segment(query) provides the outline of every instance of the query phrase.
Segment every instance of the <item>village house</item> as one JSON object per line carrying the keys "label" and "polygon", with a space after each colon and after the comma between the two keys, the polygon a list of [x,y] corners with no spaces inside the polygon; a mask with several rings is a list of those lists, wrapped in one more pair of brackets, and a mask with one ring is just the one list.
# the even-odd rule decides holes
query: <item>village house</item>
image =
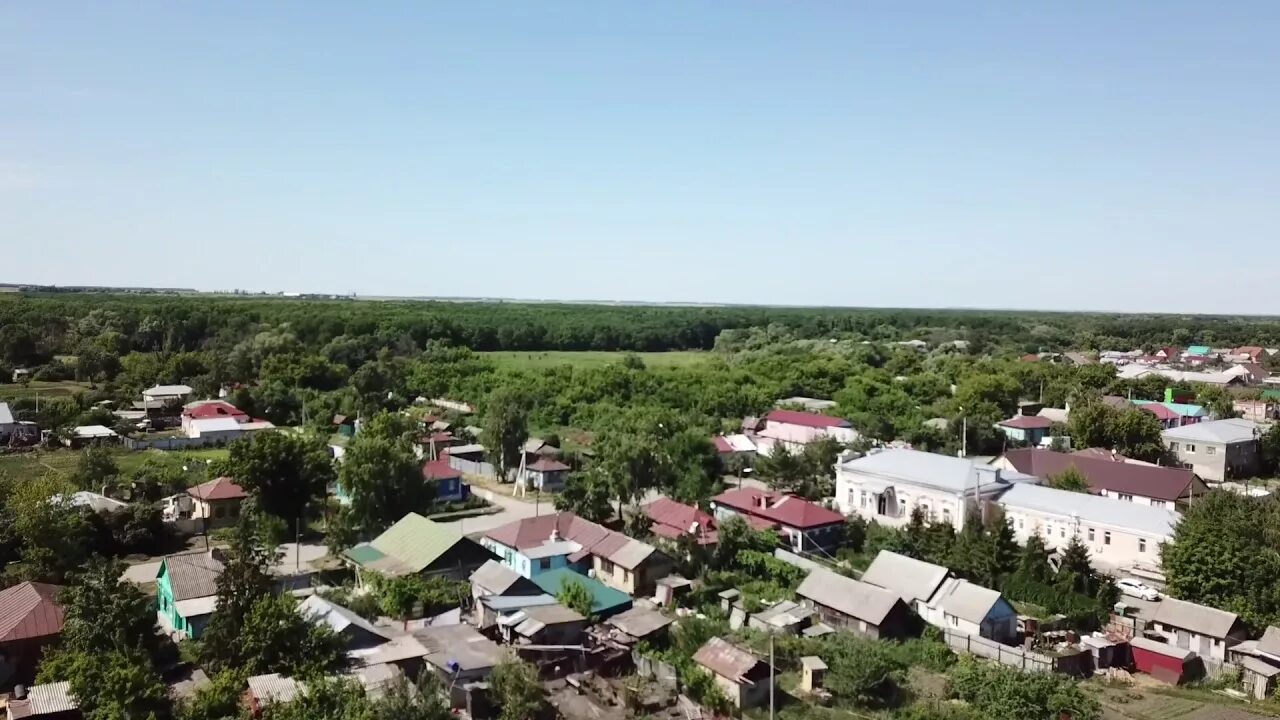
{"label": "village house", "polygon": [[718,637],[712,637],[693,656],[693,662],[711,674],[716,684],[734,706],[744,710],[766,705],[772,696],[773,670],[768,663],[758,658],[749,651],[732,644]]}
{"label": "village house", "polygon": [[241,505],[248,495],[232,478],[223,476],[189,488],[185,491],[192,499],[191,518],[204,520],[208,528],[224,527],[235,524],[239,518]]}
{"label": "village house", "polygon": [[832,416],[794,410],[776,409],[765,415],[756,435],[773,442],[760,447],[762,454],[769,454],[773,446],[780,443],[792,450],[796,450],[821,438],[829,437],[846,444],[855,442],[861,437],[848,420]]}
{"label": "village house", "polygon": [[79,449],[91,446],[119,444],[120,436],[113,429],[100,425],[89,425],[87,426],[77,426],[72,428],[68,437],[64,438],[63,444],[73,449]]}
{"label": "village house", "polygon": [[1234,418],[1202,422],[1164,431],[1162,437],[1170,451],[1182,463],[1206,481],[1219,482],[1238,477],[1248,477],[1255,473],[1259,467],[1258,438],[1263,430],[1258,424],[1248,420]]}
{"label": "village house", "polygon": [[623,591],[604,584],[592,577],[582,575],[568,568],[562,568],[541,573],[532,580],[544,593],[557,598],[567,585],[572,584],[581,585],[592,598],[591,615],[601,619],[608,618],[633,608],[632,596]]}
{"label": "village house", "polygon": [[425,462],[422,467],[421,472],[423,479],[434,487],[434,496],[437,501],[448,502],[465,501],[470,494],[470,485],[463,481],[463,472],[452,467],[447,457]]}
{"label": "village house", "polygon": [[713,436],[711,439],[716,451],[722,462],[728,462],[735,457],[746,461],[753,459],[757,454],[757,444],[749,435],[739,433],[734,434]]}
{"label": "village house", "polygon": [[774,529],[797,552],[833,549],[840,540],[845,518],[840,513],[802,498],[752,487],[741,487],[712,497],[710,503],[718,523],[734,516],[741,516],[755,529]]}
{"label": "village house", "polygon": [[693,506],[677,502],[668,498],[662,497],[644,506],[643,510],[651,522],[650,531],[654,535],[674,542],[688,535],[700,546],[714,546],[718,539],[716,520],[712,515]]}
{"label": "village house", "polygon": [[194,390],[186,385],[176,384],[178,385],[156,385],[141,392],[145,403],[155,403],[167,406],[179,405],[186,401]]}
{"label": "village house", "polygon": [[389,635],[353,611],[317,595],[311,595],[303,600],[297,609],[300,615],[317,625],[327,625],[342,641],[346,650],[359,650],[383,645],[392,639]]}
{"label": "village house", "polygon": [[629,595],[652,594],[656,580],[669,574],[674,562],[668,555],[648,544],[579,517],[571,512],[560,512],[515,521],[486,532],[481,542],[510,568],[525,577],[536,580],[540,574],[561,569],[569,569],[584,575],[591,573],[596,579]]}
{"label": "village house", "polygon": [[1260,639],[1240,642],[1228,649],[1228,660],[1238,664],[1242,671],[1242,686],[1253,699],[1266,699],[1275,693],[1277,682],[1280,678],[1280,627],[1268,626]]}
{"label": "village house", "polygon": [[1233,407],[1239,418],[1255,422],[1270,422],[1280,419],[1280,405],[1271,400],[1265,399],[1255,400],[1234,400]]}
{"label": "village house", "polygon": [[604,623],[613,628],[615,637],[622,644],[630,646],[643,641],[653,647],[662,647],[666,645],[669,629],[675,620],[656,609],[638,607],[634,608],[608,618]]}
{"label": "village house", "polygon": [[928,521],[950,523],[958,530],[964,528],[966,508],[973,506],[975,497],[985,501],[994,500],[1015,484],[1036,483],[1038,479],[987,465],[969,459],[905,449],[889,449],[838,462],[836,470],[836,502],[841,512],[893,527],[901,527],[909,523],[913,509],[920,508]]}
{"label": "village house", "polygon": [[1005,644],[1014,644],[1017,639],[1017,612],[1001,593],[958,578],[948,578],[926,604],[923,618],[933,626],[970,635],[975,635]]}
{"label": "village house", "polygon": [[486,448],[481,444],[472,444],[460,445],[449,448],[446,454],[450,467],[465,474],[489,478],[497,478],[497,472],[492,463],[488,461]]}
{"label": "village house", "polygon": [[274,424],[266,420],[252,418],[247,414],[224,400],[203,400],[189,403],[184,407],[181,417],[181,430],[188,440],[197,441],[188,445],[222,445],[256,432],[275,428]]}
{"label": "village house", "polygon": [[457,686],[486,680],[497,665],[512,658],[511,654],[501,646],[467,625],[428,626],[413,632],[413,636],[428,650],[425,656],[426,667],[441,682],[443,687]]}
{"label": "village house", "polygon": [[416,513],[410,513],[370,542],[363,542],[342,552],[344,561],[355,570],[358,584],[363,586],[367,572],[391,576],[417,574],[427,577],[444,577],[463,581],[494,556],[481,544],[466,536],[460,536],[440,525]]}
{"label": "village house", "polygon": [[581,643],[581,637],[588,624],[587,618],[578,612],[559,603],[522,608],[510,614],[499,617],[497,624],[502,639],[509,644],[540,645],[575,645]]}
{"label": "village house", "polygon": [[497,612],[486,614],[486,606],[482,599],[500,597],[529,597],[543,594],[542,590],[534,583],[495,559],[487,561],[470,576],[475,624],[482,628],[490,626],[496,621]]}
{"label": "village house", "polygon": [[217,580],[224,568],[220,550],[215,548],[209,551],[191,551],[169,555],[162,559],[156,580],[156,596],[158,617],[161,627],[168,633],[179,638],[199,639],[217,605]]}
{"label": "village house", "polygon": [[1080,453],[1067,454],[1039,448],[1010,450],[992,464],[997,467],[1039,477],[1047,482],[1071,469],[1078,471],[1088,484],[1091,492],[1107,497],[1172,510],[1196,496],[1201,496],[1208,492],[1207,486],[1188,469],[1123,462]]}
{"label": "village house", "polygon": [[806,606],[815,610],[823,622],[832,627],[858,633],[873,639],[898,639],[907,635],[911,625],[910,610],[897,593],[823,569],[818,569],[810,572],[795,592]]}
{"label": "village house", "polygon": [[1182,403],[1169,400],[1161,401],[1131,400],[1131,404],[1139,409],[1143,410],[1155,415],[1165,429],[1180,427],[1204,421],[1209,419],[1209,413],[1203,406],[1191,403]]}
{"label": "village house", "polygon": [[1009,419],[997,423],[995,427],[1000,431],[1011,441],[1022,444],[1033,445],[1040,445],[1049,434],[1053,424],[1052,419],[1037,415],[1016,415]]}
{"label": "village house", "polygon": [[0,591],[0,684],[7,686],[16,683],[30,684],[35,678],[37,667],[46,648],[54,645],[60,640],[64,619],[64,610],[58,600],[61,586],[27,581]]}
{"label": "village house", "polygon": [[861,577],[862,581],[894,592],[912,609],[923,617],[927,603],[950,576],[949,568],[882,549]]}
{"label": "village house", "polygon": [[1226,662],[1228,649],[1247,638],[1247,630],[1236,614],[1193,603],[1166,597],[1158,606],[1148,629],[1160,634],[1166,644],[1195,653],[1207,662],[1219,664]]}
{"label": "village house", "polygon": [[1160,564],[1160,546],[1170,540],[1179,515],[1169,510],[1116,499],[1028,484],[1017,484],[1010,488],[998,501],[1018,542],[1023,545],[1033,535],[1040,537],[1049,550],[1063,549],[1076,537],[1088,550],[1095,565],[1111,568],[1145,567],[1158,568]]}
{"label": "village house", "polygon": [[543,456],[524,466],[523,473],[520,481],[525,488],[548,492],[560,491],[563,487],[571,468],[553,457],[547,457]]}

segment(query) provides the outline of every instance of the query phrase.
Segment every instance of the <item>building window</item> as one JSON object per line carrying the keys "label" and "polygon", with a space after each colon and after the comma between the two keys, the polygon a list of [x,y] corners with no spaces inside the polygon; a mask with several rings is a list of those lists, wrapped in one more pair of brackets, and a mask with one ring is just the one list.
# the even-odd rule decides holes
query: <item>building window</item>
{"label": "building window", "polygon": [[1185,452],[1193,455],[1196,451],[1196,446],[1192,444],[1186,444],[1185,447]]}
{"label": "building window", "polygon": [[1212,446],[1206,446],[1205,454],[1211,456],[1216,454],[1216,448]]}
{"label": "building window", "polygon": [[958,627],[959,623],[958,616],[952,615],[948,617],[950,624],[954,627]]}
{"label": "building window", "polygon": [[944,508],[942,512],[943,522],[951,523],[951,513],[949,508]]}
{"label": "building window", "polygon": [[1065,530],[1066,526],[1065,525],[1059,527],[1059,534],[1060,538],[1065,538]]}
{"label": "building window", "polygon": [[612,561],[605,559],[601,559],[601,570],[605,573],[611,575],[614,573],[614,564]]}
{"label": "building window", "polygon": [[1053,527],[1051,523],[1046,525],[1046,537],[1052,537],[1053,531]]}
{"label": "building window", "polygon": [[1089,542],[1095,542],[1095,530],[1092,528],[1088,528],[1087,534]]}
{"label": "building window", "polygon": [[630,583],[632,579],[630,570],[624,570],[624,578],[623,576],[624,583]]}
{"label": "building window", "polygon": [[1111,535],[1110,531],[1104,531],[1104,545],[1111,545]]}
{"label": "building window", "polygon": [[1171,442],[1169,446],[1170,450],[1173,452],[1177,452],[1179,449],[1179,444],[1176,442]]}
{"label": "building window", "polygon": [[1150,506],[1158,508],[1166,508],[1166,502],[1162,500],[1150,500]]}
{"label": "building window", "polygon": [[1019,530],[1023,529],[1024,527],[1024,519],[1020,517],[1017,520],[1017,526]]}
{"label": "building window", "polygon": [[538,562],[539,570],[547,570],[551,569],[551,558],[541,558]]}
{"label": "building window", "polygon": [[1118,496],[1120,500],[1132,502],[1133,501],[1133,497],[1131,494],[1121,493]]}
{"label": "building window", "polygon": [[1146,553],[1146,543],[1145,539],[1138,539],[1138,548],[1140,553]]}

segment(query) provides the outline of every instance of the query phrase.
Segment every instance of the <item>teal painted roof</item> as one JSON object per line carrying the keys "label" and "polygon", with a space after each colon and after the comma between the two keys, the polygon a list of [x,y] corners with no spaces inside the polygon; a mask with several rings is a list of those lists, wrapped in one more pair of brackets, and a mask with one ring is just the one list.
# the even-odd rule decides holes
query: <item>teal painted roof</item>
{"label": "teal painted roof", "polygon": [[1132,404],[1139,406],[1151,404],[1157,404],[1162,405],[1171,411],[1183,417],[1204,417],[1208,414],[1204,407],[1196,404],[1178,403],[1157,401],[1141,400],[1132,400]]}
{"label": "teal painted roof", "polygon": [[585,586],[593,598],[592,615],[606,616],[618,613],[631,607],[632,598],[625,593],[609,587],[594,579],[584,576],[566,567],[541,573],[532,579],[543,591],[553,596],[557,595],[566,582],[575,581]]}
{"label": "teal painted roof", "polygon": [[1280,400],[1280,390],[1272,389],[1267,389],[1262,392],[1261,398],[1265,400]]}
{"label": "teal painted roof", "polygon": [[1208,355],[1211,351],[1211,347],[1204,345],[1194,345],[1187,348],[1186,353],[1192,355]]}

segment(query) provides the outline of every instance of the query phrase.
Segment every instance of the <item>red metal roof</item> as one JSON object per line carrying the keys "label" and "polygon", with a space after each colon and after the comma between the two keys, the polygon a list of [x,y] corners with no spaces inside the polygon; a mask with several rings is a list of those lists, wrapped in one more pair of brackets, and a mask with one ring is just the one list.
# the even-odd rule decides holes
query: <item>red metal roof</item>
{"label": "red metal roof", "polygon": [[1152,414],[1162,421],[1175,420],[1181,417],[1178,413],[1160,403],[1141,404],[1139,408]]}
{"label": "red metal roof", "polygon": [[232,417],[242,421],[248,417],[246,413],[224,401],[214,401],[205,403],[183,411],[183,415],[192,419],[205,419],[223,417]]}
{"label": "red metal roof", "polygon": [[737,511],[742,514],[799,529],[806,529],[845,522],[842,514],[802,498],[755,488],[744,487],[728,491],[712,498],[713,501]]}
{"label": "red metal roof", "polygon": [[712,441],[718,453],[733,453],[734,450],[727,440],[721,436],[713,436]]}
{"label": "red metal roof", "polygon": [[249,496],[232,478],[223,476],[187,489],[188,494],[198,499],[205,500],[223,500],[242,499]]}
{"label": "red metal roof", "polygon": [[821,414],[790,410],[777,409],[769,412],[766,417],[766,421],[818,428],[828,428],[835,427],[848,428],[852,425],[845,419]]}
{"label": "red metal roof", "polygon": [[999,423],[1002,427],[1021,429],[1047,429],[1052,426],[1052,422],[1047,418],[1036,416],[1019,415]]}
{"label": "red metal roof", "polygon": [[1092,490],[1099,492],[1106,490],[1173,502],[1187,495],[1196,478],[1190,469],[1143,465],[1081,455],[1073,455],[1035,448],[1009,450],[1004,458],[1019,472],[1045,478],[1058,475],[1070,467],[1076,468],[1085,478]]}
{"label": "red metal roof", "polygon": [[677,502],[667,498],[660,498],[643,507],[645,512],[652,522],[651,531],[655,534],[673,539],[688,534],[696,521],[698,528],[697,542],[704,545],[716,543],[716,521],[712,515],[693,506]]}
{"label": "red metal roof", "polygon": [[24,582],[0,592],[0,643],[59,635],[63,626],[64,612],[57,599],[61,586],[29,582]]}
{"label": "red metal roof", "polygon": [[422,477],[427,480],[432,481],[459,479],[463,478],[463,472],[450,467],[447,457],[424,463],[421,469]]}

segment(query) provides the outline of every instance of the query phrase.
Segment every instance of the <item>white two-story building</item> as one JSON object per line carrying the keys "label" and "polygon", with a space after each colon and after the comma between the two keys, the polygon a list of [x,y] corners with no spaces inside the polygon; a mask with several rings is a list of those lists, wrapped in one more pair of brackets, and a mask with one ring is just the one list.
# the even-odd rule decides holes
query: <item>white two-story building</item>
{"label": "white two-story building", "polygon": [[969,459],[904,449],[890,449],[839,462],[836,469],[836,503],[845,515],[859,515],[867,520],[894,527],[906,525],[916,507],[923,511],[928,521],[948,522],[960,530],[965,520],[965,509],[977,500],[984,502],[994,500],[1015,484],[1040,482],[1035,477],[1004,470]]}
{"label": "white two-story building", "polygon": [[1160,545],[1169,540],[1180,515],[1170,510],[1107,497],[1028,484],[1017,484],[1000,497],[999,502],[1018,542],[1024,544],[1032,535],[1038,535],[1050,550],[1065,548],[1075,536],[1086,546],[1096,566],[1114,569],[1136,567],[1160,568]]}

